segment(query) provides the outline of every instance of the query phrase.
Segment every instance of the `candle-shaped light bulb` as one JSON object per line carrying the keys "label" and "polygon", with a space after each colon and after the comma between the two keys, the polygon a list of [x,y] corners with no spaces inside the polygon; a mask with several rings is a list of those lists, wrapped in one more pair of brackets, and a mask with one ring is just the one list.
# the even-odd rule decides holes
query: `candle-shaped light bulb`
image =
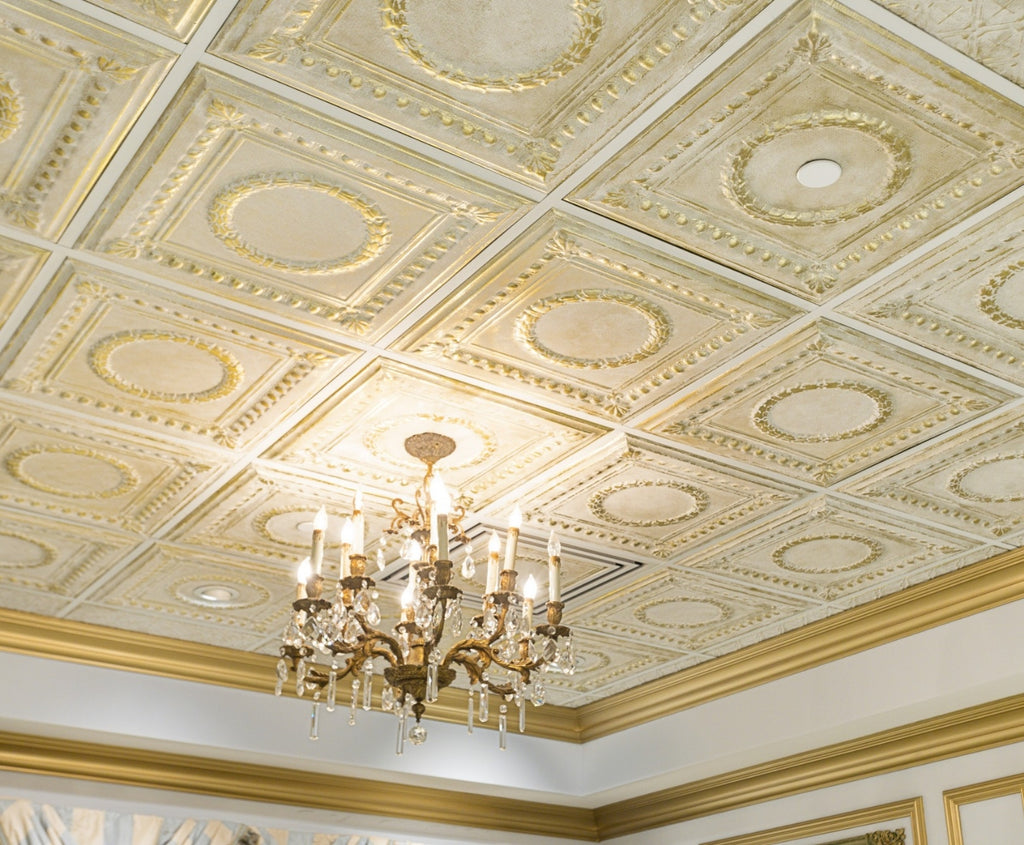
{"label": "candle-shaped light bulb", "polygon": [[561,546],[559,541],[553,529],[548,540],[549,570],[549,601],[560,602],[560,568],[561,562],[560,558]]}
{"label": "candle-shaped light bulb", "polygon": [[437,552],[439,560],[449,560],[448,516],[451,509],[451,499],[443,482],[439,476],[434,476],[431,482],[431,495],[435,519]]}
{"label": "candle-shaped light bulb", "polygon": [[307,584],[312,574],[312,567],[310,558],[306,557],[298,566],[296,575],[297,579],[296,599],[303,599],[307,597]]}
{"label": "candle-shaped light bulb", "polygon": [[510,515],[509,520],[508,535],[506,545],[504,568],[506,570],[515,570],[515,561],[519,531],[522,523],[522,515],[519,507],[517,503]]}
{"label": "candle-shaped light bulb", "polygon": [[359,555],[365,555],[365,520],[363,512],[363,501],[361,488],[357,488],[354,496],[352,517],[354,528],[352,543],[352,554]]}
{"label": "candle-shaped light bulb", "polygon": [[415,582],[411,576],[408,583],[401,595],[400,600],[402,611],[401,617],[403,622],[410,622],[414,619]]}
{"label": "candle-shaped light bulb", "polygon": [[325,508],[321,506],[316,515],[313,521],[313,528],[311,554],[311,564],[316,574],[321,574],[322,568],[324,545],[324,533],[327,523],[327,514]]}
{"label": "candle-shaped light bulb", "polygon": [[341,532],[341,578],[350,577],[351,573],[351,565],[350,556],[353,552],[353,542],[355,530],[352,519],[347,517],[343,524]]}
{"label": "candle-shaped light bulb", "polygon": [[527,579],[523,587],[524,609],[523,607],[524,623],[524,627],[528,630],[533,626],[533,615],[534,605],[537,593],[537,583],[532,573]]}
{"label": "candle-shaped light bulb", "polygon": [[498,566],[501,548],[501,541],[496,531],[493,531],[488,546],[488,553],[489,551],[486,587],[485,593],[492,593],[497,589],[498,575]]}

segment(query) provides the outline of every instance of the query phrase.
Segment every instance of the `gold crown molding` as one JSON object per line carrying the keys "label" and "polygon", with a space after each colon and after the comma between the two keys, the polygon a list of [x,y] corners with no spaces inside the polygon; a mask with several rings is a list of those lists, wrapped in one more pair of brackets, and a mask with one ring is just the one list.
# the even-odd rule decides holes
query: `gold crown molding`
{"label": "gold crown molding", "polygon": [[923,765],[1024,740],[1024,695],[1018,695],[730,772],[602,806],[592,810],[476,795],[469,811],[462,792],[371,781],[342,776],[69,740],[0,732],[0,769],[43,775],[76,778],[290,805],[358,812],[365,806],[389,807],[388,814],[419,820],[597,841],[713,815],[771,800]]}
{"label": "gold crown molding", "polygon": [[925,828],[923,798],[916,797],[808,821],[791,824],[749,834],[708,842],[703,845],[774,845],[802,838],[844,831],[851,828],[888,822],[896,819],[909,818],[913,845],[928,845]]}
{"label": "gold crown molding", "polygon": [[1024,799],[1024,773],[944,791],[943,796],[949,845],[964,845],[960,814],[961,805],[1002,797],[1016,793]]}
{"label": "gold crown molding", "polygon": [[580,707],[578,713],[582,741],[589,741],[887,643],[1024,597],[1024,549],[1015,549],[865,604],[714,659]]}
{"label": "gold crown molding", "polygon": [[857,738],[599,807],[595,812],[601,838],[616,837],[729,811],[734,809],[927,764],[1024,740],[1024,695],[1018,695]]}
{"label": "gold crown molding", "polygon": [[[215,684],[250,691],[273,694],[275,657],[153,635],[0,608],[0,649],[32,656],[75,662],[104,668],[136,672],[194,682]],[[580,741],[575,710],[549,704],[529,712],[529,733],[540,738],[574,742]],[[431,705],[431,718],[444,723],[465,724],[465,691],[446,688],[437,703]],[[69,653],[68,642],[75,642],[75,648]]]}
{"label": "gold crown molding", "polygon": [[593,810],[482,795],[469,802],[464,792],[357,778],[347,776],[71,740],[0,732],[0,768],[38,775],[69,777],[145,788],[172,789],[220,797],[364,814],[367,808],[381,808],[383,815],[436,823],[597,841]]}

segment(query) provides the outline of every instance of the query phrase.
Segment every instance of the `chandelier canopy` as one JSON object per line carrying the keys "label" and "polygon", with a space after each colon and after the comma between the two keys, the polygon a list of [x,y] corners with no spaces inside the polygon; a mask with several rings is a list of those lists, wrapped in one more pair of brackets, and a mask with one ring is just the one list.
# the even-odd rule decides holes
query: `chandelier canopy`
{"label": "chandelier canopy", "polygon": [[506,748],[509,703],[517,706],[519,731],[525,731],[525,703],[544,704],[544,674],[549,671],[573,673],[575,661],[571,630],[562,624],[563,604],[560,599],[560,544],[553,531],[548,542],[549,584],[545,623],[533,624],[537,584],[532,574],[520,590],[516,562],[521,516],[517,505],[510,519],[502,558],[500,536],[493,531],[489,545],[486,584],[479,614],[464,622],[461,589],[452,583],[451,540],[463,547],[462,576],[469,579],[476,573],[471,543],[461,524],[466,515],[464,503],[454,504],[433,466],[456,450],[453,439],[427,432],[407,438],[404,449],[426,465],[424,478],[411,503],[397,497],[390,502],[395,515],[383,532],[377,552],[378,569],[385,569],[388,539],[401,538],[400,556],[410,562],[408,584],[401,598],[401,617],[389,632],[382,629],[376,582],[368,575],[364,544],[365,522],[359,490],[341,533],[341,555],[336,573],[324,571],[325,510],[321,508],[313,524],[311,555],[300,566],[292,616],[285,630],[278,663],[276,694],[280,695],[292,674],[298,696],[313,695],[309,738],[318,738],[320,709],[335,710],[339,683],[350,677],[351,690],[349,724],[354,724],[358,708],[372,709],[375,676],[383,674],[380,708],[398,715],[397,753],[402,754],[406,740],[418,746],[427,738],[421,718],[442,689],[455,682],[460,665],[468,677],[467,728],[489,721],[490,697],[497,695],[499,748]]}

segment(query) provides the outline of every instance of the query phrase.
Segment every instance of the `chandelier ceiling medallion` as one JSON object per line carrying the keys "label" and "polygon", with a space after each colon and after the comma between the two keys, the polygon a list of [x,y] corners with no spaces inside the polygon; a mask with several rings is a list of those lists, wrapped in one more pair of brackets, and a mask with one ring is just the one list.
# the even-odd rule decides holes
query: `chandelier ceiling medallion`
{"label": "chandelier ceiling medallion", "polygon": [[376,558],[379,569],[386,567],[384,548],[389,538],[401,537],[400,557],[410,562],[408,584],[401,598],[401,617],[390,633],[379,628],[381,617],[374,580],[367,573],[361,493],[356,491],[351,515],[346,518],[341,535],[341,554],[337,573],[324,571],[325,510],[321,508],[313,524],[311,555],[300,566],[292,616],[284,632],[275,693],[279,695],[292,674],[297,695],[313,694],[309,738],[318,739],[320,707],[334,711],[341,682],[350,677],[349,725],[354,724],[358,709],[371,710],[375,675],[384,674],[379,706],[398,717],[396,753],[402,755],[406,740],[419,746],[427,737],[420,719],[442,689],[454,683],[460,665],[468,676],[467,728],[489,721],[490,695],[497,695],[499,748],[506,748],[509,703],[516,705],[519,731],[524,732],[526,703],[544,704],[544,672],[573,673],[575,660],[571,629],[561,624],[563,605],[560,599],[560,545],[553,531],[548,542],[549,584],[545,623],[534,625],[535,580],[531,574],[521,589],[517,585],[516,555],[521,516],[516,506],[509,523],[502,560],[500,536],[493,531],[489,546],[486,585],[480,613],[464,624],[461,589],[453,585],[449,547],[453,538],[465,551],[461,574],[468,579],[476,573],[470,540],[463,530],[464,505],[455,506],[433,466],[456,450],[453,439],[437,433],[421,433],[405,440],[405,451],[425,464],[426,472],[412,503],[393,498],[394,517],[382,535]]}

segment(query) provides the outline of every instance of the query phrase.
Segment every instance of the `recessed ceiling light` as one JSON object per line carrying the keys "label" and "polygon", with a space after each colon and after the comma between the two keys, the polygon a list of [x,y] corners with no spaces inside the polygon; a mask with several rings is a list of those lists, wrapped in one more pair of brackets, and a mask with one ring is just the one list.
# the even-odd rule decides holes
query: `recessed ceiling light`
{"label": "recessed ceiling light", "polygon": [[806,162],[798,168],[796,175],[797,180],[804,186],[810,188],[820,188],[827,187],[838,181],[842,174],[842,166],[837,162],[830,159],[815,159]]}
{"label": "recessed ceiling light", "polygon": [[203,602],[215,604],[224,604],[232,601],[238,598],[239,594],[237,590],[227,586],[214,584],[215,585],[204,585],[196,588],[192,593]]}

